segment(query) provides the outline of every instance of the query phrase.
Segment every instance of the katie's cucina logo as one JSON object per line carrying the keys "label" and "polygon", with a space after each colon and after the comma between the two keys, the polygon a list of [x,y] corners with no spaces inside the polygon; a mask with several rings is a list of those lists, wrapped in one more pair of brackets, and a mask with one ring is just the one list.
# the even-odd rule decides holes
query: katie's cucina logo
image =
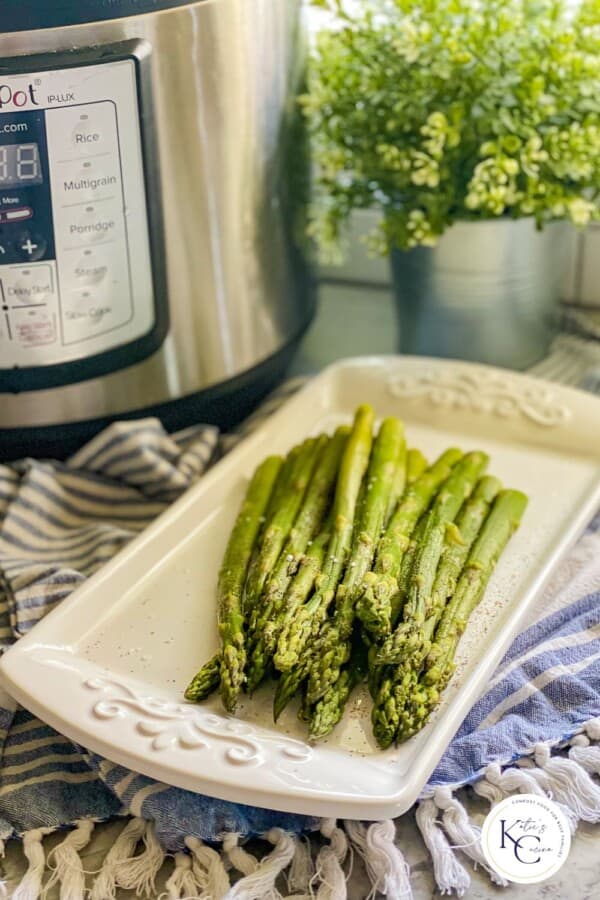
{"label": "katie's cucina logo", "polygon": [[10,85],[5,83],[0,85],[0,111],[12,108],[16,109],[20,109],[24,107],[29,103],[35,106],[39,106],[37,95],[37,88],[31,82],[25,88],[14,88]]}
{"label": "katie's cucina logo", "polygon": [[491,867],[508,880],[519,883],[536,883],[547,879],[559,869],[567,858],[570,847],[570,831],[568,823],[560,808],[546,797],[530,794],[525,794],[505,799],[493,808],[484,822],[481,838],[483,852]]}

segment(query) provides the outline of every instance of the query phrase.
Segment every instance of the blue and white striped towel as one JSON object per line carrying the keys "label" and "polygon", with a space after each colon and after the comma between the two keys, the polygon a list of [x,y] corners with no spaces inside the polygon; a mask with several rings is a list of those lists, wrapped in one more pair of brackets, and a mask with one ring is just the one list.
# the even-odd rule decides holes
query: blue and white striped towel
{"label": "blue and white striped towel", "polygon": [[[4,695],[0,697],[0,840],[21,836],[30,869],[12,895],[15,900],[37,900],[44,875],[43,836],[52,831],[74,825],[54,852],[52,881],[60,881],[64,898],[83,898],[84,874],[78,853],[90,839],[93,823],[119,815],[131,816],[95,879],[91,900],[112,900],[117,885],[155,898],[153,883],[167,852],[176,856],[168,887],[168,897],[276,900],[275,879],[289,868],[289,895],[299,900],[312,896],[310,884],[324,888],[317,896],[345,900],[344,862],[349,846],[364,857],[374,886],[393,900],[411,894],[407,871],[391,822],[372,824],[325,822],[225,803],[159,784],[90,753],[51,730]],[[600,789],[593,780],[600,767],[600,641],[600,517],[574,549],[531,617],[528,629],[514,642],[486,693],[469,714],[433,776],[417,809],[417,821],[432,856],[439,889],[464,894],[470,877],[458,854],[483,864],[477,827],[467,812],[468,799],[455,791],[467,783],[492,803],[516,790],[552,791],[575,826],[578,820],[600,821]],[[28,460],[0,467],[0,647],[6,649],[145,526],[203,473],[217,452],[218,434],[212,427],[197,427],[177,437],[167,436],[158,421],[149,419],[113,425],[65,463]],[[262,834],[275,846],[260,864],[238,843],[241,837]],[[315,864],[297,834],[320,830]]]}

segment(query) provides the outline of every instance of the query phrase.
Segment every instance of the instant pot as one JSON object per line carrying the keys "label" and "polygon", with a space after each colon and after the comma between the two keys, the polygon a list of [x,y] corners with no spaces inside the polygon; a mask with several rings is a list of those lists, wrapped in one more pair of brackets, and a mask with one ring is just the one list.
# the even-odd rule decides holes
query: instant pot
{"label": "instant pot", "polygon": [[170,431],[198,420],[233,425],[280,379],[314,310],[314,285],[306,255],[304,214],[309,183],[306,144],[298,102],[303,72],[298,0],[7,0],[0,1],[0,459],[27,454],[64,456],[114,418],[158,415]]}

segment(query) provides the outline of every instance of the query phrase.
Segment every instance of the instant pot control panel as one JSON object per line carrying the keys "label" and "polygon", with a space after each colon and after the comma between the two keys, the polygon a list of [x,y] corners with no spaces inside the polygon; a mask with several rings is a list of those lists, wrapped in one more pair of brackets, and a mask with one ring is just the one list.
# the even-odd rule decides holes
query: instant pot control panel
{"label": "instant pot control panel", "polygon": [[119,368],[150,354],[163,336],[157,334],[157,307],[152,267],[136,59],[109,59],[103,62],[26,72],[0,71],[0,390],[18,391],[76,381]]}

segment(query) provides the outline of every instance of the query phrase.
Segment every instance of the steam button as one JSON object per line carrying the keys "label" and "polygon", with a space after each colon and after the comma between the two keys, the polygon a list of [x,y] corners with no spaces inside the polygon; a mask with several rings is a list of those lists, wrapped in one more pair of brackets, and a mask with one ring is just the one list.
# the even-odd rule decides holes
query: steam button
{"label": "steam button", "polygon": [[94,285],[98,284],[104,280],[108,272],[108,265],[104,263],[98,263],[93,261],[81,260],[74,270],[75,278],[79,285]]}

